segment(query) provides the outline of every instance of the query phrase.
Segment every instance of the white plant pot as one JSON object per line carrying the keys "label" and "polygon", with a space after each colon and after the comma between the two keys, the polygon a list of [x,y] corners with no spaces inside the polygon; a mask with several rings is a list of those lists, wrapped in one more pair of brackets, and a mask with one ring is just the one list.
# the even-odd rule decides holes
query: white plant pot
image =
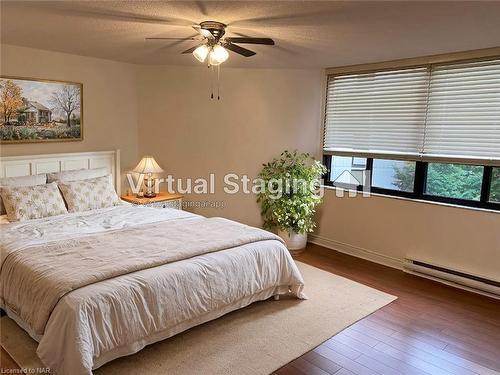
{"label": "white plant pot", "polygon": [[296,233],[292,231],[290,232],[288,231],[278,230],[278,236],[282,238],[291,254],[297,254],[301,252],[305,249],[307,242],[307,233],[303,234]]}

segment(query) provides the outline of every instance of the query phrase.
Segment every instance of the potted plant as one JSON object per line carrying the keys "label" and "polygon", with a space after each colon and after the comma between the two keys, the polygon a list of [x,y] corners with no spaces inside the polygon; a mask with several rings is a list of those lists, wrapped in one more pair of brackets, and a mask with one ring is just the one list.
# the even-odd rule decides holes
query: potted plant
{"label": "potted plant", "polygon": [[307,233],[312,231],[315,226],[314,219],[315,207],[321,202],[321,198],[318,194],[319,180],[326,171],[326,167],[306,153],[290,152],[285,150],[279,157],[264,165],[259,177],[263,183],[263,188],[259,191],[257,201],[261,206],[261,211],[264,221],[264,229],[277,229],[277,233],[285,242],[289,250],[293,253],[299,252],[305,248],[307,241]]}

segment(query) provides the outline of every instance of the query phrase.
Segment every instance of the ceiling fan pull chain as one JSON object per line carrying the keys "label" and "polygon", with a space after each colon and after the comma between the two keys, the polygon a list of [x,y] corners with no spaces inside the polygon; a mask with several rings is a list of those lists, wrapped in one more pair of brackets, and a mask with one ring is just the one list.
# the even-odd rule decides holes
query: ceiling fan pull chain
{"label": "ceiling fan pull chain", "polygon": [[211,82],[211,99],[214,99],[214,91],[213,87],[214,81],[214,71],[213,66],[209,66],[210,70]]}
{"label": "ceiling fan pull chain", "polygon": [[217,68],[217,100],[220,100],[220,65],[218,65]]}

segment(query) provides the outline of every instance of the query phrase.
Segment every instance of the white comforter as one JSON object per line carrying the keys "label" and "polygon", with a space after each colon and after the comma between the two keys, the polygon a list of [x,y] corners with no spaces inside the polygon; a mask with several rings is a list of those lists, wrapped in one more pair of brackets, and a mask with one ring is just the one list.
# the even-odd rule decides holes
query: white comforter
{"label": "white comforter", "polygon": [[[253,302],[291,291],[300,298],[304,297],[302,293],[303,281],[301,275],[283,244],[276,240],[266,240],[247,244],[129,273],[78,288],[63,296],[52,311],[42,335],[36,333],[32,326],[22,319],[9,306],[9,302],[1,296],[0,303],[9,315],[13,318],[39,342],[37,353],[44,363],[60,374],[90,374],[91,370],[115,358],[136,352],[148,344],[169,337],[193,326],[212,319]],[[118,207],[81,214],[72,214],[20,223],[2,225],[0,267],[10,253],[29,252],[44,246],[50,250],[55,242],[62,246],[69,241],[139,226],[173,220],[191,222],[204,218],[178,210],[162,210],[124,205]]]}

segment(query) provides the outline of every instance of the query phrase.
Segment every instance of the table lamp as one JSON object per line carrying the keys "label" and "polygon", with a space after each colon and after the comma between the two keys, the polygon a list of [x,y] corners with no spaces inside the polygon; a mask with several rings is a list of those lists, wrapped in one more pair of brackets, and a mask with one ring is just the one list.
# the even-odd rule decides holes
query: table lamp
{"label": "table lamp", "polygon": [[152,156],[144,156],[139,163],[133,170],[133,171],[138,173],[147,175],[146,180],[146,191],[143,197],[151,198],[155,197],[156,195],[153,189],[153,183],[152,174],[160,173],[164,170],[160,167]]}

